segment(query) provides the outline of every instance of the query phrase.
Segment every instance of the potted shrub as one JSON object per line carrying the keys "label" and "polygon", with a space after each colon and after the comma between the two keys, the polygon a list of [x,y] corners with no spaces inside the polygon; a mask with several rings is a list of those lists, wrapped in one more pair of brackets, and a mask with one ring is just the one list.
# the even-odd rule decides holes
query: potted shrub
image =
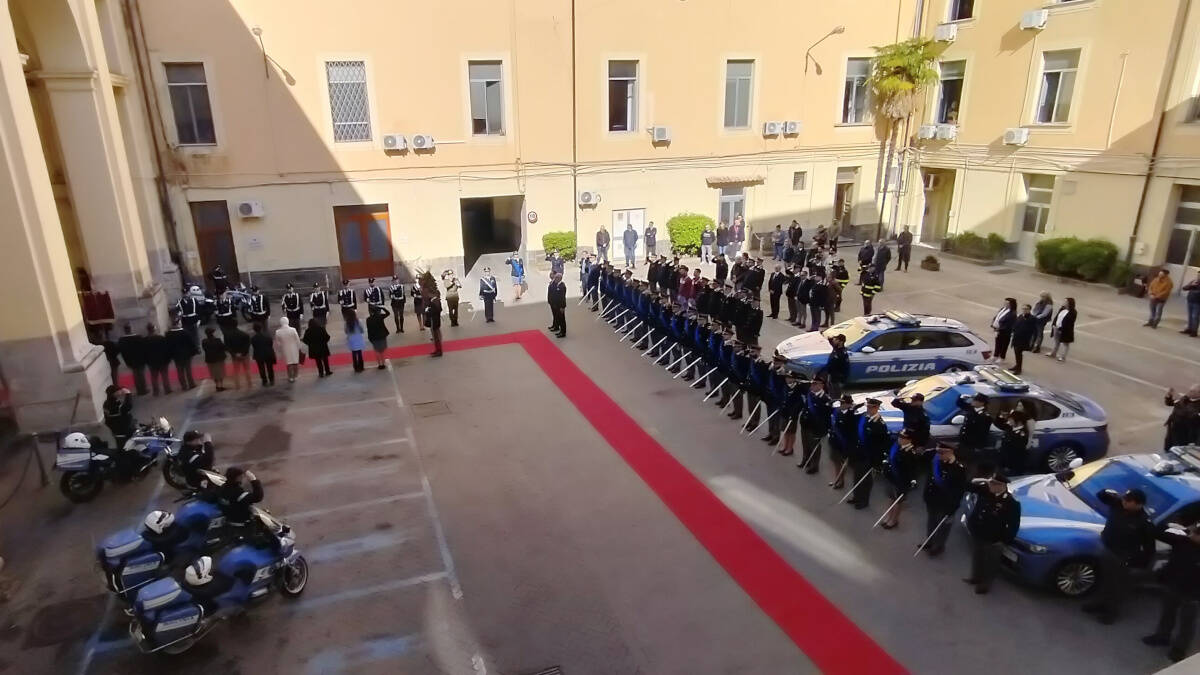
{"label": "potted shrub", "polygon": [[935,255],[926,255],[919,265],[921,269],[932,271],[940,271],[940,261]]}

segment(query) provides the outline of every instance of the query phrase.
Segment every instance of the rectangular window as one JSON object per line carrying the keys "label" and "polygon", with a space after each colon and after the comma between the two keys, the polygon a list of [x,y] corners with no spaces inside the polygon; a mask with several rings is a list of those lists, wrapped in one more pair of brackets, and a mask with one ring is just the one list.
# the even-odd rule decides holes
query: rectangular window
{"label": "rectangular window", "polygon": [[610,61],[608,67],[608,106],[609,131],[625,132],[636,131],[637,125],[638,61]]}
{"label": "rectangular window", "polygon": [[215,132],[204,67],[203,63],[166,63],[164,67],[176,129],[178,144],[183,145],[212,145],[216,143]]}
{"label": "rectangular window", "polygon": [[1080,55],[1080,49],[1044,52],[1041,88],[1035,120],[1040,123],[1068,123]]}
{"label": "rectangular window", "polygon": [[327,61],[326,71],[333,128],[333,138],[335,142],[359,142],[371,140],[371,129],[366,76],[365,61]]}
{"label": "rectangular window", "polygon": [[861,124],[866,122],[866,118],[868,98],[867,79],[869,75],[871,60],[867,58],[850,58],[847,62],[846,76],[844,88],[842,123],[849,124]]}
{"label": "rectangular window", "polygon": [[753,68],[754,62],[750,60],[727,61],[725,93],[724,122],[724,128],[748,128],[750,124],[750,103],[752,87]]}
{"label": "rectangular window", "polygon": [[802,191],[806,189],[807,185],[807,171],[798,171],[793,173],[793,191]]}
{"label": "rectangular window", "polygon": [[468,63],[470,95],[470,110],[472,122],[472,133],[476,135],[504,135],[503,112],[502,61],[473,61]]}
{"label": "rectangular window", "polygon": [[1023,223],[1023,231],[1042,234],[1046,232],[1055,181],[1055,177],[1051,175],[1037,174],[1027,174],[1023,175],[1026,192],[1026,199]]}
{"label": "rectangular window", "polygon": [[973,12],[974,0],[951,0],[948,19],[951,21],[969,19],[973,17]]}
{"label": "rectangular window", "polygon": [[965,61],[954,61],[940,63],[940,76],[939,99],[936,111],[936,122],[944,124],[957,124],[965,74]]}

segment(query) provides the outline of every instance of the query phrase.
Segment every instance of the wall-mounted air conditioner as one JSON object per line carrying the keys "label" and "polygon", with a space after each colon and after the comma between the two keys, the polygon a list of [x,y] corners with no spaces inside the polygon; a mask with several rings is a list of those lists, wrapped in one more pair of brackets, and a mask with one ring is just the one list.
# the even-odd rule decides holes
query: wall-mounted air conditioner
{"label": "wall-mounted air conditioner", "polygon": [[413,135],[411,145],[414,150],[426,150],[433,149],[436,144],[433,136],[421,134]]}
{"label": "wall-mounted air conditioner", "polygon": [[243,219],[258,218],[262,218],[265,212],[262,202],[257,200],[250,200],[246,201],[238,202],[236,207],[239,217]]}
{"label": "wall-mounted air conditioner", "polygon": [[1021,20],[1020,28],[1023,30],[1040,30],[1046,27],[1049,14],[1048,10],[1044,9],[1036,9],[1024,13]]}
{"label": "wall-mounted air conditioner", "polygon": [[382,139],[383,147],[385,151],[402,151],[407,149],[407,141],[405,136],[400,134],[385,134]]}
{"label": "wall-mounted air conditioner", "polygon": [[959,26],[956,24],[942,24],[937,26],[934,31],[934,40],[938,42],[955,42]]}
{"label": "wall-mounted air conditioner", "polygon": [[601,196],[598,192],[588,191],[581,191],[578,196],[578,204],[581,206],[594,206],[601,202]]}
{"label": "wall-mounted air conditioner", "polygon": [[790,136],[799,134],[801,130],[801,121],[787,121],[783,122],[783,133]]}
{"label": "wall-mounted air conditioner", "polygon": [[782,132],[782,123],[777,121],[768,121],[763,123],[762,134],[767,137],[776,136],[780,135]]}
{"label": "wall-mounted air conditioner", "polygon": [[938,124],[936,127],[936,138],[939,140],[956,140],[958,127],[954,124]]}
{"label": "wall-mounted air conditioner", "polygon": [[920,125],[917,131],[917,139],[934,139],[937,134],[937,125],[931,124]]}
{"label": "wall-mounted air conditioner", "polygon": [[671,137],[670,128],[665,126],[655,126],[650,129],[653,143],[666,143],[671,141]]}
{"label": "wall-mounted air conditioner", "polygon": [[1030,132],[1028,128],[1019,127],[1006,129],[1003,136],[1003,141],[1004,145],[1022,146],[1028,143]]}

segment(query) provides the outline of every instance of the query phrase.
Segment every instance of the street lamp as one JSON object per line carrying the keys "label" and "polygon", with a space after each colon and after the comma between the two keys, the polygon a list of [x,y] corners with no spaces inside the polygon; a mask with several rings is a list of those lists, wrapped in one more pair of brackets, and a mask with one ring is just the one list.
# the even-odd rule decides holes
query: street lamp
{"label": "street lamp", "polygon": [[807,74],[808,68],[808,61],[812,60],[816,67],[816,71],[819,76],[822,73],[820,64],[811,55],[811,51],[822,42],[832,36],[844,33],[846,29],[844,25],[836,26],[818,40],[808,47],[805,53],[805,71]]}

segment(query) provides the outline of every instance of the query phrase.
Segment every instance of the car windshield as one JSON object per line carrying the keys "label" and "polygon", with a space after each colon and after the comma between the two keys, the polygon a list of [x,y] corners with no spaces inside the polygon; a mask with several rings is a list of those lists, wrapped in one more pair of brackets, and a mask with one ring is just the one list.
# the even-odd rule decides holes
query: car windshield
{"label": "car windshield", "polygon": [[1128,489],[1140,488],[1147,497],[1146,510],[1153,519],[1171,510],[1179,500],[1157,486],[1143,474],[1120,461],[1096,462],[1101,466],[1097,470],[1090,467],[1082,467],[1075,472],[1075,485],[1071,488],[1073,493],[1093,509],[1102,514],[1107,512],[1108,507],[1099,500],[1098,494],[1107,488],[1121,495]]}
{"label": "car windshield", "polygon": [[836,335],[840,334],[844,336],[846,341],[846,346],[852,346],[866,336],[871,333],[873,329],[868,327],[862,322],[856,319],[851,319],[838,324],[822,332],[823,336],[829,339]]}

